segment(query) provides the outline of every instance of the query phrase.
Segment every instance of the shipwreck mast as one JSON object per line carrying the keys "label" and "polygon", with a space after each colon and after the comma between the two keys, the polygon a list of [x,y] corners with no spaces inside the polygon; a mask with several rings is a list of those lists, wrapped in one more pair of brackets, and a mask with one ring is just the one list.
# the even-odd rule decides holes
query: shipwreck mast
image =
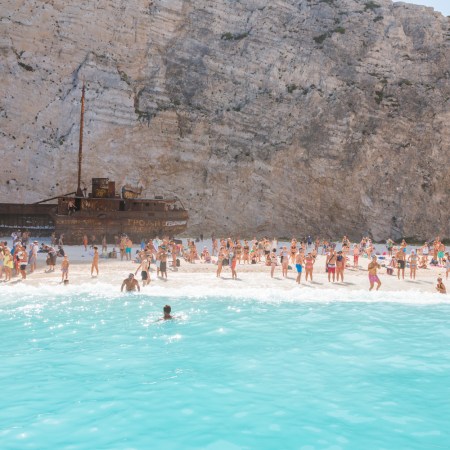
{"label": "shipwreck mast", "polygon": [[85,83],[83,82],[81,102],[80,125],[79,138],[79,142],[78,165],[78,175],[77,190],[76,195],[80,197],[84,195],[81,188],[81,177],[82,155],[83,137],[84,115],[85,90]]}

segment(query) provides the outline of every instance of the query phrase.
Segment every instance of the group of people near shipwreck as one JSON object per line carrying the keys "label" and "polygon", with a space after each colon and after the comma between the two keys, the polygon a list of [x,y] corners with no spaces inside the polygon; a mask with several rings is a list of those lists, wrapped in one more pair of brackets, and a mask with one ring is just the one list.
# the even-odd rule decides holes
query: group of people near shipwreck
{"label": "group of people near shipwreck", "polygon": [[[306,237],[300,240],[294,238],[288,243],[280,245],[276,238],[272,239],[267,238],[247,240],[229,238],[219,239],[213,235],[211,241],[211,252],[206,245],[199,251],[198,245],[202,246],[203,236],[195,241],[190,239],[184,244],[182,240],[168,239],[142,239],[137,249],[129,237],[125,235],[118,236],[112,250],[109,253],[105,235],[102,239],[102,251],[100,255],[94,235],[90,239],[85,234],[81,242],[86,252],[89,245],[93,251],[91,267],[91,276],[99,275],[99,257],[114,257],[138,263],[134,276],[140,271],[143,286],[150,284],[151,265],[155,265],[157,277],[167,279],[167,270],[169,266],[174,270],[181,265],[181,259],[188,263],[207,263],[216,265],[215,271],[217,277],[221,277],[224,267],[230,267],[232,279],[237,279],[237,267],[241,264],[257,264],[269,267],[270,276],[274,278],[277,267],[281,267],[281,276],[287,279],[289,270],[296,272],[296,282],[300,285],[304,272],[304,282],[313,281],[314,272],[319,254],[324,256],[324,271],[329,282],[344,283],[346,269],[358,270],[366,269],[368,273],[370,288],[380,289],[381,283],[377,272],[384,266],[388,275],[396,276],[399,280],[404,279],[406,269],[410,279],[415,280],[418,272],[431,266],[442,268],[447,280],[450,272],[450,257],[445,245],[438,236],[433,242],[426,242],[421,246],[414,246],[407,252],[408,245],[404,239],[397,245],[392,239],[388,239],[382,252],[378,251],[370,238],[365,237],[358,243],[352,243],[345,235],[340,243]],[[61,269],[61,282],[68,282],[70,261],[63,247],[63,235],[58,240],[52,235],[52,245],[40,244],[36,241],[29,243],[29,233],[12,233],[12,245],[10,249],[7,242],[0,242],[0,280],[6,282],[19,275],[24,279],[36,270],[38,253],[46,253],[47,272],[55,271],[58,256],[62,258]],[[445,294],[446,289],[441,276],[437,280],[436,290]],[[367,258],[367,265],[361,265],[363,258]],[[130,286],[137,287],[134,281]]]}

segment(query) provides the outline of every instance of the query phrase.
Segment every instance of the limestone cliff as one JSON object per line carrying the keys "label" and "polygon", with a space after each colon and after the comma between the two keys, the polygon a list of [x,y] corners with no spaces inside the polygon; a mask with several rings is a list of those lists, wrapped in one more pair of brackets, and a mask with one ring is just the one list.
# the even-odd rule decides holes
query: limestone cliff
{"label": "limestone cliff", "polygon": [[0,15],[0,201],[33,201],[72,190],[76,183],[79,104],[82,80],[87,84],[85,135],[84,181],[87,185],[91,177],[108,176],[118,182],[143,183],[146,194],[177,194],[191,211],[190,233],[238,233],[242,236],[265,233],[288,236],[308,233],[336,237],[346,232],[355,238],[368,231],[377,239],[400,235],[427,238],[439,234],[450,237],[450,20],[429,8],[381,0],[3,0]]}

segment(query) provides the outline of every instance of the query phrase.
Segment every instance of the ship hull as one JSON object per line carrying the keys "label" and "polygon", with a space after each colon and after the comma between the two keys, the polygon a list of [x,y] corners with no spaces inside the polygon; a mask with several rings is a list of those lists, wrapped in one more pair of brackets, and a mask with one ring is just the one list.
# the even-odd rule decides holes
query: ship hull
{"label": "ship hull", "polygon": [[57,236],[64,235],[64,243],[70,245],[78,245],[82,243],[84,234],[91,240],[94,235],[98,243],[105,235],[108,243],[116,242],[118,236],[125,234],[135,242],[145,239],[166,236],[175,236],[184,232],[187,227],[188,214],[186,210],[174,211],[159,211],[155,212],[143,211],[101,211],[97,210],[87,211],[76,211],[72,214],[58,214],[58,205],[48,204],[29,205],[25,204],[10,204],[2,203],[0,207],[0,235],[8,236],[14,231],[30,231],[33,237],[39,237],[50,236],[54,231]]}
{"label": "ship hull", "polygon": [[55,231],[58,236],[64,234],[64,243],[71,245],[81,244],[85,235],[91,240],[94,235],[98,243],[106,236],[107,242],[116,242],[119,236],[125,234],[134,242],[139,242],[143,239],[151,239],[157,237],[170,236],[170,237],[178,235],[184,232],[187,226],[187,214],[166,214],[165,216],[148,218],[148,214],[144,213],[140,214],[123,212],[119,216],[105,213],[101,214],[89,214],[83,213],[65,216],[56,216],[55,223]]}

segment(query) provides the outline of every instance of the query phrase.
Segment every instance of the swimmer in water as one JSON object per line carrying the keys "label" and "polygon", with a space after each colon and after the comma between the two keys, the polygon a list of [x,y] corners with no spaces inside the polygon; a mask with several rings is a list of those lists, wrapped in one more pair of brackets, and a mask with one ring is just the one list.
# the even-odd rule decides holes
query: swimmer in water
{"label": "swimmer in water", "polygon": [[168,320],[173,319],[173,316],[171,314],[171,306],[169,305],[165,305],[163,309],[164,316],[163,317],[161,320]]}
{"label": "swimmer in water", "polygon": [[136,287],[139,292],[140,292],[140,287],[138,281],[134,278],[134,274],[130,273],[128,277],[123,282],[121,288],[121,292],[123,292],[123,288],[126,287],[126,292],[131,292],[136,290]]}

